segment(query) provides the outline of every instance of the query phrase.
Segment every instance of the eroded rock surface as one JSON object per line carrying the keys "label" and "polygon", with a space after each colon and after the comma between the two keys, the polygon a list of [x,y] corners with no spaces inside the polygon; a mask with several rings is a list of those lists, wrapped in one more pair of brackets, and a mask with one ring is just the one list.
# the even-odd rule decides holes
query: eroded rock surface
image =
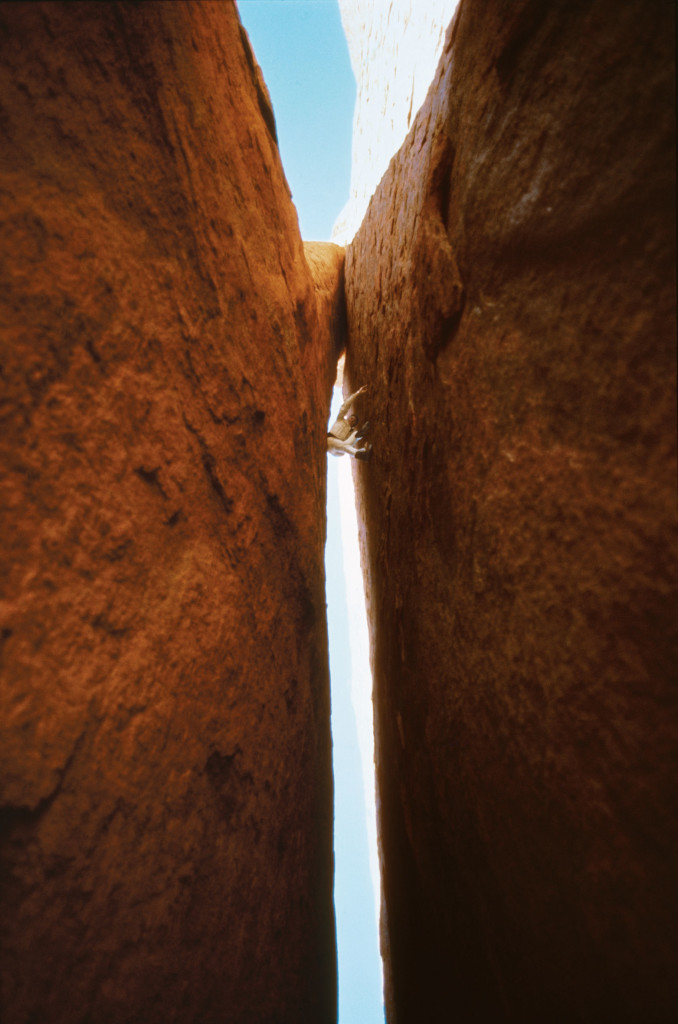
{"label": "eroded rock surface", "polygon": [[368,584],[375,679],[389,1021],[637,1022],[671,1020],[676,1006],[676,699],[675,323],[673,17],[671,5],[611,2],[490,5],[462,0],[434,84],[403,147],[388,169],[346,258],[349,341],[346,388],[368,383],[374,459],[356,468]]}
{"label": "eroded rock surface", "polygon": [[232,3],[170,4],[4,4],[0,10],[2,290],[0,298],[2,514],[0,545],[2,672],[0,731],[2,902],[2,1024],[96,1024],[332,1021],[335,1013],[331,774],[324,583],[325,429],[336,356],[320,339],[314,293],[276,145],[270,103]]}
{"label": "eroded rock surface", "polygon": [[333,240],[342,244],[350,242],[361,223],[370,199],[390,160],[404,140],[432,80],[442,51],[446,30],[457,4],[457,0],[338,0],[356,85],[356,103],[353,122],[350,196],[333,229]]}

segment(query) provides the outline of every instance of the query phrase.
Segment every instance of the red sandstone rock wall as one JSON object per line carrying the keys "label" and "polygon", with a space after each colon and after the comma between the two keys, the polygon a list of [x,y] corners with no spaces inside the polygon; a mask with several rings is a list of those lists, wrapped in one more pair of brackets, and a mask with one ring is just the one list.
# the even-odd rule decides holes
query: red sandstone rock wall
{"label": "red sandstone rock wall", "polygon": [[0,297],[1,428],[0,634],[2,641],[0,724],[2,903],[2,1024],[113,1024],[332,1021],[335,1013],[331,779],[324,581],[325,428],[336,355],[320,338],[313,288],[274,138],[275,126],[264,87],[231,3],[148,3],[140,4],[7,4],[0,6],[0,166],[2,286]]}
{"label": "red sandstone rock wall", "polygon": [[462,0],[434,85],[405,144],[390,165],[346,260],[349,343],[347,370],[351,387],[368,383],[375,459],[357,468],[375,672],[390,1021],[667,1023],[678,1005],[676,951],[676,599],[677,580],[676,501],[673,9],[669,3],[484,3]]}

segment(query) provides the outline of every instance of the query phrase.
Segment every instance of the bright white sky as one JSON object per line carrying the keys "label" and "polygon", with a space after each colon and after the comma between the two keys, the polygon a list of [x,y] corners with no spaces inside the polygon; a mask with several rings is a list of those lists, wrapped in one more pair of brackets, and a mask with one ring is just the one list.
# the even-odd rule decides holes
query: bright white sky
{"label": "bright white sky", "polygon": [[[335,788],[335,893],[339,970],[339,1024],[384,1024],[382,968],[378,950],[378,871],[374,793],[372,709],[367,630],[350,462],[348,457],[328,458],[328,536],[326,560]],[[352,124],[356,90],[336,0],[238,0],[238,8],[271,96],[283,165],[298,213],[302,238],[309,240],[330,240],[333,225],[349,197]],[[342,396],[335,388],[332,415],[336,415]]]}
{"label": "bright white sky", "polygon": [[[333,753],[335,788],[335,899],[339,968],[339,1024],[384,1024],[382,967],[378,949],[379,881],[375,802],[373,724],[367,626],[358,544],[358,534],[350,458],[328,456],[328,494],[326,564],[332,710]],[[335,388],[331,414],[336,417],[343,395]]]}

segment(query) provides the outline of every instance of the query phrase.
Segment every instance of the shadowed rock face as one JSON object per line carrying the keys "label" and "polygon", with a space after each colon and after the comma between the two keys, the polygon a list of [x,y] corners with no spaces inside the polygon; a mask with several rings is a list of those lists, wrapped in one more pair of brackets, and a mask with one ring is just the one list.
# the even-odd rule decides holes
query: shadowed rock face
{"label": "shadowed rock face", "polygon": [[2,519],[0,550],[2,691],[0,700],[2,1016],[4,1024],[190,1022],[332,1021],[335,1013],[329,712],[323,558],[325,523],[325,430],[337,354],[319,330],[314,292],[274,138],[275,127],[263,83],[231,3],[2,5],[0,12],[2,292],[0,296]]}
{"label": "shadowed rock face", "polygon": [[393,161],[346,256],[349,386],[368,383],[374,459],[356,468],[373,644],[389,1018],[400,1023],[429,1020],[544,1022],[669,1021],[676,1006],[675,875],[676,623],[673,11],[669,4],[591,2],[486,4],[463,0],[447,40],[437,77],[410,135]]}

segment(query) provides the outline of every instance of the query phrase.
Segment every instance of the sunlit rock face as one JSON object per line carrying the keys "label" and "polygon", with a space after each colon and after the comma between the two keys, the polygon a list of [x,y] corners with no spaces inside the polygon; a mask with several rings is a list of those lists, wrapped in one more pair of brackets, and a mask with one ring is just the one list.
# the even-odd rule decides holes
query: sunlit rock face
{"label": "sunlit rock face", "polygon": [[347,387],[368,384],[374,458],[355,468],[359,489],[375,680],[389,1021],[539,1022],[670,1021],[677,999],[675,754],[678,744],[675,698],[677,555],[675,492],[675,318],[673,20],[671,5],[609,2],[488,4],[462,0],[432,90],[375,196],[346,258],[348,328]]}
{"label": "sunlit rock face", "polygon": [[370,199],[390,160],[403,141],[426,94],[440,57],[446,30],[457,4],[457,0],[338,0],[356,85],[356,103],[353,127],[351,185],[350,199],[333,228],[333,240],[342,244],[350,243],[362,220]]}
{"label": "sunlit rock face", "polygon": [[319,332],[314,291],[279,158],[270,106],[233,4],[50,4],[1,5],[0,124],[3,284],[0,295],[2,518],[0,537],[1,951],[3,1024],[334,1021],[335,1008],[329,711],[324,584],[325,429],[337,353]]}

